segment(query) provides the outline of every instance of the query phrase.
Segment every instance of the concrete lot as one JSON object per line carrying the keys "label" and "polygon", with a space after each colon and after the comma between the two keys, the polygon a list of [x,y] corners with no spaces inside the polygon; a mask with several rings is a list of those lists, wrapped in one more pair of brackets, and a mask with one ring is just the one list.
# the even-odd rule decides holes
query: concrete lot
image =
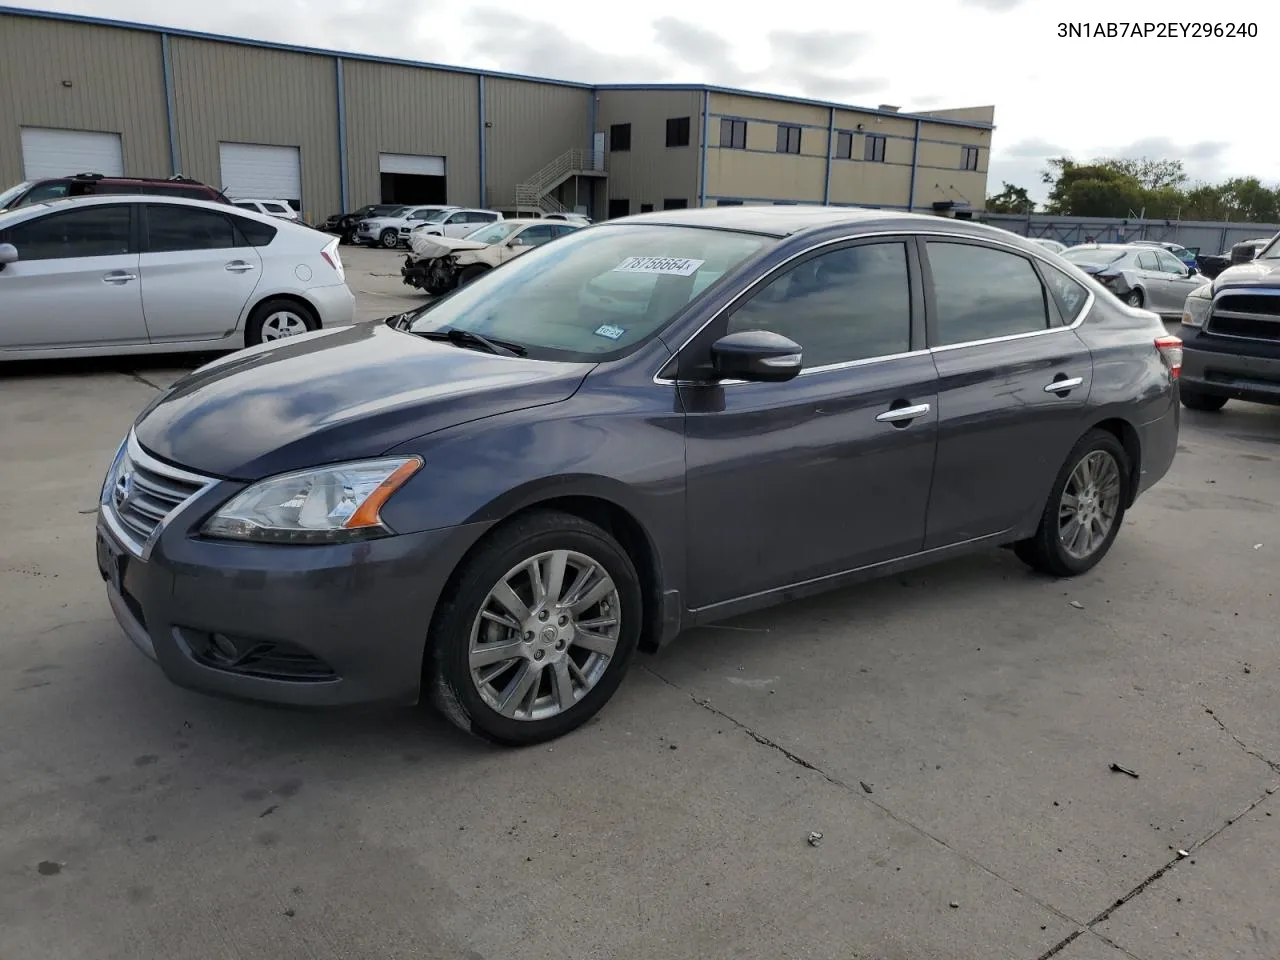
{"label": "concrete lot", "polygon": [[[691,633],[658,657],[642,657],[613,703],[588,727],[555,745],[516,752],[485,748],[422,711],[304,714],[212,700],[174,688],[127,642],[111,618],[92,552],[95,495],[110,455],[137,410],[195,359],[13,366],[0,371],[0,517],[0,957],[89,960],[251,957],[294,958],[833,958],[866,960],[1276,958],[1280,948],[1280,745],[1276,575],[1280,543],[1280,411],[1233,403],[1220,415],[1187,414],[1174,472],[1134,509],[1111,556],[1089,576],[1068,583],[1036,578],[1001,550]],[[394,255],[343,248],[365,320],[406,309]]]}

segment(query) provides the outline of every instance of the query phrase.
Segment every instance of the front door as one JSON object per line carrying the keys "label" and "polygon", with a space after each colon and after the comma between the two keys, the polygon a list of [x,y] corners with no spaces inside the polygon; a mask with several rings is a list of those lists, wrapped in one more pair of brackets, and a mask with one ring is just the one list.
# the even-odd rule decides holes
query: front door
{"label": "front door", "polygon": [[778,270],[768,282],[713,323],[681,353],[681,370],[696,369],[717,337],[742,330],[765,329],[790,337],[802,347],[805,368],[795,380],[782,383],[725,383],[681,387],[686,418],[687,510],[690,606],[700,608],[917,552],[921,546],[936,437],[936,372],[923,344],[922,309],[914,248],[905,238],[853,243],[811,254]]}
{"label": "front door", "polygon": [[152,343],[217,339],[230,335],[235,329],[242,313],[262,274],[262,261],[256,248],[245,244],[229,217],[216,211],[182,205],[150,204],[145,206],[144,245],[140,260],[143,304],[147,327]]}
{"label": "front door", "polygon": [[1165,315],[1181,314],[1187,297],[1196,289],[1205,284],[1203,277],[1191,274],[1187,266],[1172,254],[1164,250],[1155,250],[1158,266],[1164,282],[1165,296],[1164,304],[1157,311]]}
{"label": "front door", "polygon": [[20,259],[0,269],[0,349],[40,349],[142,344],[147,342],[139,282],[139,257],[132,239],[131,204],[93,204],[27,220],[0,232],[0,243],[10,243],[16,247]]}
{"label": "front door", "polygon": [[1092,354],[1070,326],[1087,302],[1087,291],[1058,270],[1006,249],[973,242],[929,239],[924,243],[931,280],[930,342],[938,374],[938,444],[925,547],[933,549],[1004,532],[1045,502],[1052,482],[1084,428],[1083,418],[1093,376]]}

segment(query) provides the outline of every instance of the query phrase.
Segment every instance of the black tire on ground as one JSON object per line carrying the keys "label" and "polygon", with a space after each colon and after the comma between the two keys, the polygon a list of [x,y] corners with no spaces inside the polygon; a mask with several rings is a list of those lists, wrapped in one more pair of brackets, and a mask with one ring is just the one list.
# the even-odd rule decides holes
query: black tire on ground
{"label": "black tire on ground", "polygon": [[[424,668],[423,685],[433,706],[459,728],[488,741],[507,746],[531,745],[558,738],[581,726],[603,707],[620,685],[637,646],[643,613],[641,590],[634,564],[618,542],[603,529],[574,515],[541,509],[516,518],[497,528],[465,561],[450,584],[457,585],[450,596],[443,597],[432,626]],[[472,679],[469,654],[472,629],[493,587],[521,562],[552,550],[571,550],[591,558],[609,574],[618,592],[619,635],[613,655],[595,685],[569,708],[544,719],[518,719],[505,717],[484,700]]]}
{"label": "black tire on ground", "polygon": [[1140,308],[1144,305],[1144,296],[1142,290],[1138,289],[1134,289],[1127,294],[1124,301],[1130,306]]}
{"label": "black tire on ground", "polygon": [[1202,393],[1182,387],[1180,391],[1180,396],[1182,404],[1189,409],[1197,411],[1210,412],[1220,411],[1228,401],[1227,397]]}
{"label": "black tire on ground", "polygon": [[263,342],[264,325],[271,316],[280,313],[290,313],[302,320],[308,332],[320,329],[320,322],[310,309],[292,300],[282,299],[269,299],[258,305],[252,312],[246,324],[245,339],[245,346],[255,346]]}
{"label": "black tire on ground", "polygon": [[[1122,444],[1112,433],[1094,428],[1084,435],[1069,454],[1052,488],[1035,534],[1030,538],[1014,545],[1015,553],[1024,562],[1039,572],[1058,577],[1076,576],[1093,568],[1110,550],[1123,523],[1131,487],[1131,464]],[[1067,552],[1060,535],[1059,520],[1064,492],[1075,469],[1088,455],[1098,451],[1110,454],[1119,469],[1119,501],[1112,525],[1104,540],[1085,558],[1076,557]]]}
{"label": "black tire on ground", "polygon": [[379,241],[382,247],[386,249],[394,249],[399,245],[398,231],[392,228],[388,228],[383,230],[379,236]]}
{"label": "black tire on ground", "polygon": [[488,272],[490,268],[482,265],[472,265],[465,268],[460,272],[458,280],[458,286],[464,286],[484,274]]}

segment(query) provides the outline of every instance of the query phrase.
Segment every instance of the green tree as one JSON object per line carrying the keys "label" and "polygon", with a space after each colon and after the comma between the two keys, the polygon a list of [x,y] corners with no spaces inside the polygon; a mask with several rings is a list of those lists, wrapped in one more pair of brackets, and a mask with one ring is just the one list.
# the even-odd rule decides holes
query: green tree
{"label": "green tree", "polygon": [[986,202],[986,212],[1003,214],[1034,212],[1035,204],[1030,198],[1026,188],[1015,186],[1007,182],[1002,181],[1002,191],[988,198]]}
{"label": "green tree", "polygon": [[1188,180],[1181,160],[1151,160],[1144,157],[1139,159],[1106,159],[1098,161],[1099,165],[1112,169],[1137,181],[1144,190],[1159,191],[1168,188],[1181,188]]}
{"label": "green tree", "polygon": [[1201,183],[1186,192],[1185,202],[1181,211],[1181,219],[1209,221],[1229,219],[1230,206],[1226,198],[1223,186]]}
{"label": "green tree", "polygon": [[1280,199],[1276,191],[1263,186],[1256,177],[1230,179],[1221,186],[1231,219],[1267,223],[1275,223],[1280,217]]}

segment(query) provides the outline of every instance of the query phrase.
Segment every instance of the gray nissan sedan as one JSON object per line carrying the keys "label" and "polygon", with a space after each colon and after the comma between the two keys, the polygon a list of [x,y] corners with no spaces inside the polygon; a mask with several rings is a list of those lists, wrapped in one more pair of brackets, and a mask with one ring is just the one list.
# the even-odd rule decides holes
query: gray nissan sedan
{"label": "gray nissan sedan", "polygon": [[1067,261],[1004,231],[934,217],[819,207],[742,207],[658,212],[590,226],[525,254],[426,308],[384,322],[304,335],[230,354],[190,374],[143,409],[114,459],[101,491],[96,558],[122,629],[176,684],[217,695],[306,706],[429,700],[463,729],[505,745],[544,742],[583,724],[613,695],[637,649],[661,647],[682,629],[970,551],[1008,545],[1034,569],[1061,577],[1087,572],[1107,554],[1134,499],[1168,472],[1178,441],[1180,344],[1150,311],[1132,309]]}

